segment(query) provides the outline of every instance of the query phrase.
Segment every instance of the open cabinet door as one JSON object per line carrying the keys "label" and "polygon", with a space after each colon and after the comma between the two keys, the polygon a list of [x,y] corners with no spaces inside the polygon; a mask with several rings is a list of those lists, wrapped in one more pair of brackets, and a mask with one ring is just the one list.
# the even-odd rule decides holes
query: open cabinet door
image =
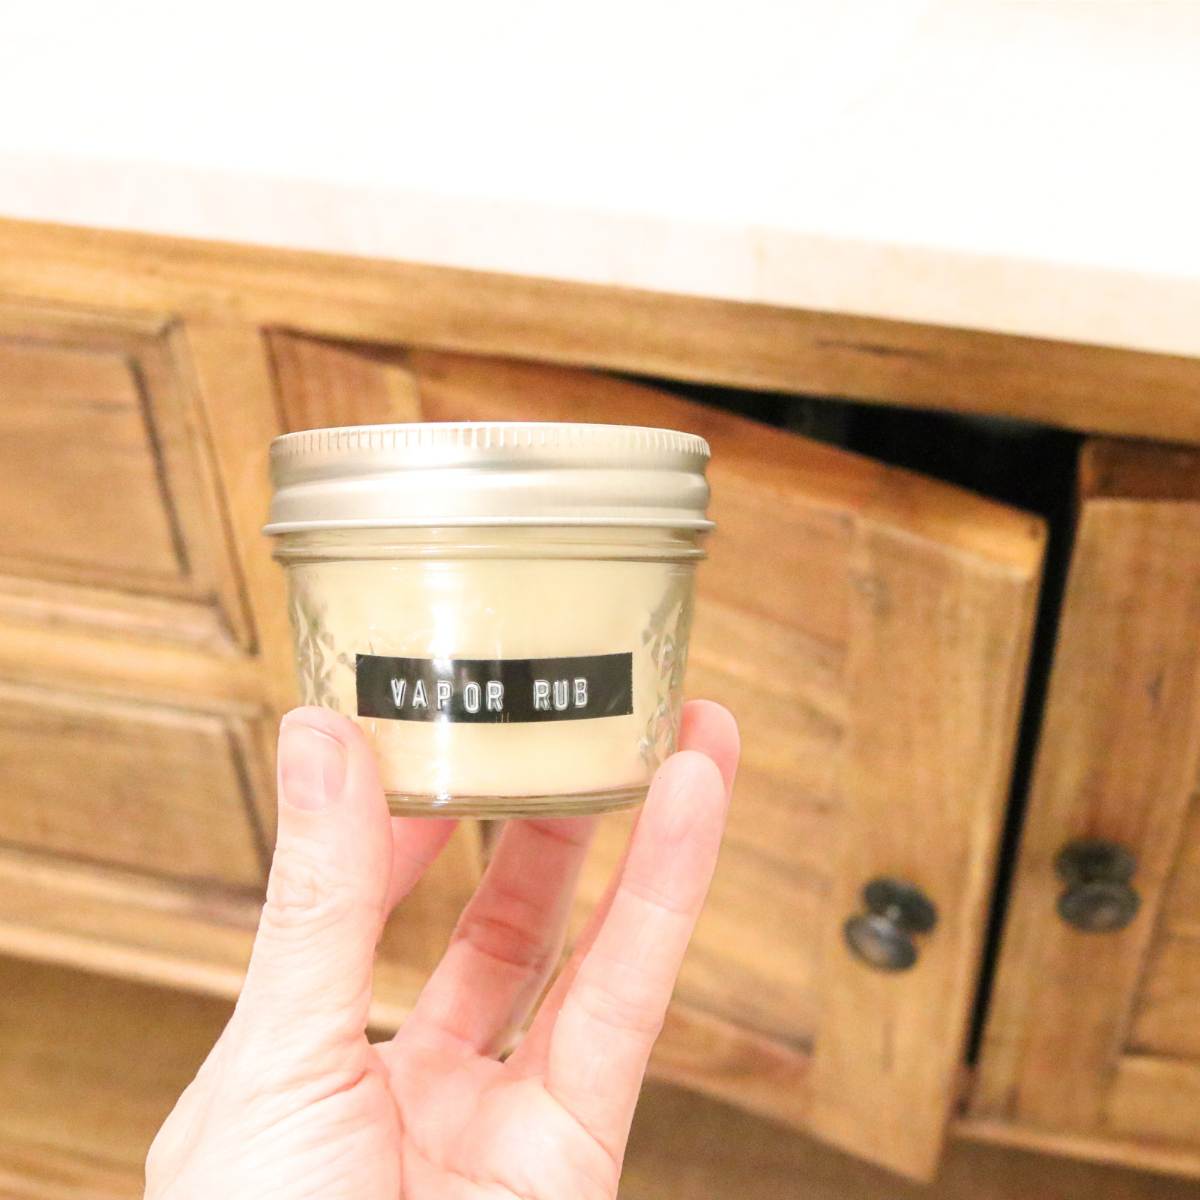
{"label": "open cabinet door", "polygon": [[[276,333],[271,346],[289,427],[396,420],[567,420],[668,426],[700,433],[712,444],[713,515],[719,525],[700,575],[687,690],[728,704],[741,721],[744,756],[722,862],[651,1069],[659,1076],[720,1096],[915,1177],[935,1172],[947,1119],[959,1095],[961,1056],[975,989],[997,837],[1006,799],[1040,567],[1044,532],[1036,519],[959,490],[654,390],[588,372],[425,351],[336,345]],[[584,905],[596,900],[627,836],[628,817],[606,818],[582,885]],[[863,892],[872,882],[876,914],[869,918]]]}

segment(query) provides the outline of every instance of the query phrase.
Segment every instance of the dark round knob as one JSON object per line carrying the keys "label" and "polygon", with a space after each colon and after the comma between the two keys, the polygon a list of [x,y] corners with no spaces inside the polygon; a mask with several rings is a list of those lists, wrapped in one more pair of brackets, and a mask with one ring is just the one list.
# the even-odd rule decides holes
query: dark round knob
{"label": "dark round knob", "polygon": [[1057,909],[1062,919],[1078,930],[1086,932],[1112,932],[1123,929],[1133,921],[1140,907],[1140,897],[1131,882],[1137,867],[1137,860],[1131,852],[1118,844],[1089,839],[1073,842],[1064,847],[1056,859],[1056,874],[1067,886],[1059,897]]}
{"label": "dark round knob", "polygon": [[843,926],[844,937],[851,950],[861,961],[878,970],[893,972],[907,970],[916,963],[919,951],[914,935],[930,932],[936,924],[937,912],[933,904],[918,888],[901,880],[878,878],[868,883],[863,891],[862,897],[866,912],[850,917]]}

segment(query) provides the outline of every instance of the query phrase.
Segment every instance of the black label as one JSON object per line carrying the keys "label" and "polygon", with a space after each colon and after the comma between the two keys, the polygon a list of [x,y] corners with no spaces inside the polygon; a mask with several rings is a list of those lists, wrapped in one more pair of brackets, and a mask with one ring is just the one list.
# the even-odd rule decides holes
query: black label
{"label": "black label", "polygon": [[566,721],[632,714],[632,653],[627,653],[536,659],[422,659],[358,654],[356,659],[357,715],[398,720],[479,723]]}

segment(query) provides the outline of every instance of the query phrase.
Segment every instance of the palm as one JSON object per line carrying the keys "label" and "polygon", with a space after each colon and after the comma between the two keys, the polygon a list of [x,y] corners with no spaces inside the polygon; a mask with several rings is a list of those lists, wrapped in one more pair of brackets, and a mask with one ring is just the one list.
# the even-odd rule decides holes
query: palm
{"label": "palm", "polygon": [[619,1168],[613,1157],[549,1094],[540,1079],[523,1075],[519,1069],[454,1047],[439,1049],[406,1045],[402,1036],[391,1059],[392,1093],[398,1118],[396,1134],[403,1200],[560,1200],[564,1195],[583,1200],[608,1200],[615,1195]]}

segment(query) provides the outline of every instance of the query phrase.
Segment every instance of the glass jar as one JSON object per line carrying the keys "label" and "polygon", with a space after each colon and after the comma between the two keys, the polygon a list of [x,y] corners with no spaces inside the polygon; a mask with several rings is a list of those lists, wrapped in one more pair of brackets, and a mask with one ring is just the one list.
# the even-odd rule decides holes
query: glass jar
{"label": "glass jar", "polygon": [[276,537],[275,556],[286,568],[302,698],[355,718],[373,742],[389,804],[395,813],[498,817],[599,812],[640,803],[655,768],[675,748],[700,540],[712,524],[705,518],[707,444],[693,435],[637,427],[530,423],[450,423],[355,427],[287,434],[271,446],[275,494],[268,532]]}

